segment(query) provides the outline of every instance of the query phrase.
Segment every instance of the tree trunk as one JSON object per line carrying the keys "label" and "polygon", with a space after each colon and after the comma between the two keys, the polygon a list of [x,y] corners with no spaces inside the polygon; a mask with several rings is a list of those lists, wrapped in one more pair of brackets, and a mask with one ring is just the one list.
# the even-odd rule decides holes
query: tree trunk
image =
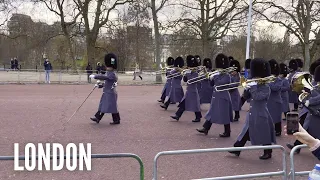
{"label": "tree trunk", "polygon": [[[89,63],[93,65],[93,63],[96,63],[92,61],[94,59],[95,55],[95,44],[96,40],[95,39],[91,37],[92,36],[88,34],[86,37],[86,44],[87,48],[86,46],[87,52],[87,59],[88,63]],[[104,64],[104,62],[101,62],[98,60],[101,64]]]}
{"label": "tree trunk", "polygon": [[[159,27],[157,15],[156,9],[155,0],[151,0],[152,12],[153,19],[154,25],[155,37],[156,57],[156,65],[157,69],[155,70],[159,71],[160,69],[161,58],[160,55],[160,38]],[[156,76],[156,83],[162,83],[162,75],[161,73],[157,73]]]}
{"label": "tree trunk", "polygon": [[76,62],[75,55],[73,51],[71,40],[69,36],[67,37],[65,37],[67,41],[67,43],[70,53],[70,57],[72,61],[72,70],[76,70]]}
{"label": "tree trunk", "polygon": [[308,71],[309,70],[310,62],[310,45],[311,44],[308,43],[304,44],[304,69],[303,67],[304,71]]}

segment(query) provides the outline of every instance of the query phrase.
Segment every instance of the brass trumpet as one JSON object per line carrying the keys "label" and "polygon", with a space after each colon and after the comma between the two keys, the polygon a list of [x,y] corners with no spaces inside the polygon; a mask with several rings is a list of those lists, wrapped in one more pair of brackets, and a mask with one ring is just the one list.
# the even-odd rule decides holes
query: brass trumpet
{"label": "brass trumpet", "polygon": [[219,69],[212,72],[210,72],[208,73],[205,69],[205,73],[202,75],[198,75],[200,76],[191,79],[187,81],[187,84],[193,84],[204,80],[209,79],[210,76],[216,73],[229,73],[233,71],[236,71],[237,68],[235,67],[228,67],[230,68],[223,69]]}
{"label": "brass trumpet", "polygon": [[[240,77],[240,82],[236,82],[222,85],[216,86],[215,85],[215,90],[218,92],[227,91],[243,87],[246,87],[248,83],[255,82],[257,82],[257,84],[266,84],[275,81],[277,77],[273,76],[267,76],[269,77],[262,78],[258,78],[246,80],[242,77],[241,79]],[[219,89],[224,87],[228,87],[227,88],[221,89]],[[235,85],[239,84],[240,85],[236,86]],[[230,87],[230,86],[234,86],[234,87]]]}

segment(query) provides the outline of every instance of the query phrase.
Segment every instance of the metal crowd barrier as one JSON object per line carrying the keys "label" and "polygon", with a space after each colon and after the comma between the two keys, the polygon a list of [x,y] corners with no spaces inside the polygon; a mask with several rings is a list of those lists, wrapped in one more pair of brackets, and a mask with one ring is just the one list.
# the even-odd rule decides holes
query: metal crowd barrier
{"label": "metal crowd barrier", "polygon": [[304,144],[302,145],[296,146],[291,150],[290,155],[290,172],[288,176],[290,177],[291,175],[292,180],[295,180],[295,176],[306,176],[311,172],[309,171],[304,171],[296,172],[294,166],[294,155],[297,150],[301,148],[301,149],[304,148],[308,147],[308,146]]}
{"label": "metal crowd barrier", "polygon": [[158,160],[160,156],[170,155],[191,154],[199,153],[216,152],[238,151],[249,150],[271,149],[281,149],[283,158],[282,160],[283,164],[283,170],[281,171],[263,173],[249,174],[242,175],[230,176],[211,178],[207,178],[204,180],[215,180],[220,179],[218,180],[237,179],[248,179],[260,177],[264,177],[281,176],[283,180],[287,180],[286,159],[286,154],[285,149],[283,146],[277,145],[272,145],[270,146],[258,146],[240,147],[222,148],[202,149],[186,150],[166,151],[161,152],[156,155],[154,159],[153,170],[153,180],[157,180],[157,178]]}
{"label": "metal crowd barrier", "polygon": [[[144,180],[144,166],[141,158],[137,155],[129,153],[117,153],[115,154],[92,154],[91,157],[92,159],[99,158],[132,158],[136,159],[139,163],[140,167],[140,180]],[[0,156],[0,160],[14,160],[14,156]],[[25,160],[25,156],[19,156],[19,160]],[[78,160],[79,159],[79,155],[77,155]],[[51,159],[54,157],[52,156],[49,158]],[[38,156],[36,156],[36,159],[38,159]],[[64,156],[64,159],[66,159],[66,156]],[[72,158],[72,154],[70,157]],[[57,157],[60,158],[60,156]],[[31,157],[30,158],[31,160]]]}

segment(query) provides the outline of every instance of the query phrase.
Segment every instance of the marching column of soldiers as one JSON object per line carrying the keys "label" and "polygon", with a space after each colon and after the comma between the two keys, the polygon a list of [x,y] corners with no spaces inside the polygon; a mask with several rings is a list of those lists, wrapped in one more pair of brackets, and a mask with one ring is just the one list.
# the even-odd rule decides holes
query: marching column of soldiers
{"label": "marching column of soldiers", "polygon": [[[184,67],[184,61],[182,57],[178,57],[175,59],[170,56],[167,60],[167,66],[163,69],[166,73],[167,80],[161,94],[159,102],[163,103],[162,108],[166,110],[170,104],[179,103],[177,112],[171,118],[178,122],[184,111],[190,111],[195,113],[195,118],[192,122],[200,122],[202,117],[200,106],[202,104],[210,104],[210,107],[204,116],[205,121],[202,128],[197,129],[198,132],[207,135],[212,125],[217,124],[224,125],[224,131],[218,135],[222,138],[227,138],[231,136],[231,123],[239,121],[240,117],[240,112],[245,102],[250,104],[242,131],[233,146],[236,147],[241,147],[245,146],[246,142],[250,141],[252,145],[267,145],[276,144],[276,137],[281,136],[283,124],[281,120],[286,121],[286,116],[290,111],[289,103],[293,103],[293,111],[299,111],[299,123],[314,137],[320,139],[320,114],[318,110],[320,103],[320,59],[312,63],[308,72],[302,72],[303,62],[301,59],[291,59],[288,66],[273,59],[268,60],[258,58],[245,60],[245,72],[243,77],[240,73],[241,69],[240,63],[231,56],[220,53],[215,57],[215,69],[213,70],[211,59],[207,58],[203,59],[202,66],[200,56],[187,55],[186,60],[187,67]],[[312,82],[306,81],[309,82],[312,88],[304,87],[301,92],[296,91],[296,84],[305,85],[300,82],[303,75],[310,75]],[[259,159],[264,160],[272,158],[272,150],[266,148]],[[294,144],[287,144],[287,148],[291,149],[295,146],[302,144],[301,142],[295,140]],[[187,83],[186,93],[184,93],[181,83],[182,80]],[[299,99],[300,93],[308,93],[305,99]],[[230,153],[240,157],[240,151],[232,151]],[[240,97],[239,86],[244,88],[243,94]]]}

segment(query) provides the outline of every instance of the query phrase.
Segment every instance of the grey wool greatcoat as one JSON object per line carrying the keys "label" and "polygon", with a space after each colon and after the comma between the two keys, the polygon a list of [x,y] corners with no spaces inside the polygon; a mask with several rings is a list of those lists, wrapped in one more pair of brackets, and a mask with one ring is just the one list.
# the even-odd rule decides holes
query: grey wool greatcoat
{"label": "grey wool greatcoat", "polygon": [[[163,89],[161,94],[163,94],[165,91],[165,96],[169,96],[171,85],[172,79],[167,79],[166,82],[166,83]],[[168,77],[170,74],[170,70],[167,70],[166,75]]]}
{"label": "grey wool greatcoat", "polygon": [[[181,84],[182,76],[178,76],[178,77],[173,78],[171,84],[170,93],[169,91],[170,102],[174,103],[178,103],[181,102],[182,99],[184,95],[184,92]],[[173,70],[169,73],[174,74],[179,72],[175,70]]]}
{"label": "grey wool greatcoat", "polygon": [[273,121],[267,107],[267,104],[271,91],[268,85],[255,85],[250,88],[249,91],[251,95],[250,108],[248,114],[247,112],[246,121],[244,127],[237,140],[240,141],[244,136],[249,129],[250,140],[252,145],[264,145],[269,144],[276,143],[276,139],[274,125]]}
{"label": "grey wool greatcoat", "polygon": [[[298,103],[298,95],[299,97],[298,93],[297,93],[293,91],[291,90],[293,89],[290,89],[289,94],[289,103]],[[292,78],[296,72],[291,72],[293,73],[290,73],[288,78],[289,82],[290,85]]]}
{"label": "grey wool greatcoat", "polygon": [[288,92],[290,91],[290,85],[288,79],[284,78],[282,78],[283,85],[282,86],[281,90],[282,106],[282,112],[284,112],[285,113],[290,111],[289,104],[289,96]]}
{"label": "grey wool greatcoat", "polygon": [[[309,112],[305,120],[303,127],[307,130],[309,134],[315,138],[320,139],[320,116],[317,116],[310,113],[312,112]],[[320,104],[320,91],[319,86],[312,91],[311,92],[310,98],[308,99],[309,101],[309,107],[315,106]]]}
{"label": "grey wool greatcoat", "polygon": [[117,100],[118,95],[117,94],[116,87],[112,88],[113,87],[115,82],[117,82],[118,78],[114,71],[107,71],[106,74],[103,74],[95,75],[95,79],[104,80],[104,84],[103,93],[99,104],[99,108],[98,108],[101,113],[118,113]]}
{"label": "grey wool greatcoat", "polygon": [[[230,95],[231,97],[232,105],[232,109],[235,111],[239,111],[241,110],[240,103],[240,98],[241,100],[240,94],[238,88],[236,89],[229,90]],[[235,84],[230,86],[231,87],[235,87],[239,86],[240,82],[240,73],[235,74],[237,75],[231,75],[231,83],[234,83],[239,82],[239,84]]]}
{"label": "grey wool greatcoat", "polygon": [[200,104],[210,104],[211,102],[213,90],[213,86],[211,86],[210,80],[206,79],[207,80],[204,80],[200,82],[201,84],[201,89],[199,90],[200,100]]}
{"label": "grey wool greatcoat", "polygon": [[[188,84],[186,90],[186,92],[182,100],[180,102],[185,101],[185,111],[198,112],[200,112],[200,98],[198,93],[197,84],[199,83],[196,83],[192,84]],[[194,78],[198,76],[198,73],[196,72],[192,72],[190,73],[186,73],[184,77],[183,78],[184,82],[186,82],[190,79]],[[180,107],[180,104],[177,106]]]}
{"label": "grey wool greatcoat", "polygon": [[[300,118],[304,115],[310,111],[304,106],[303,107],[299,112],[299,118]],[[317,83],[313,81],[312,84],[312,86],[315,86],[316,84]]]}
{"label": "grey wool greatcoat", "polygon": [[278,77],[274,82],[269,83],[269,86],[271,91],[269,99],[267,105],[269,112],[272,118],[274,123],[278,123],[281,122],[282,118],[282,102],[281,93],[281,89],[283,85],[283,81]]}
{"label": "grey wool greatcoat", "polygon": [[[226,125],[224,124],[229,124],[232,120],[233,116],[231,99],[230,95],[228,91],[225,91],[217,92],[214,87],[210,107],[204,118],[212,123],[221,124]],[[229,74],[227,74],[223,73],[214,77],[211,82],[216,86],[221,85],[228,84],[231,82],[231,78]]]}

